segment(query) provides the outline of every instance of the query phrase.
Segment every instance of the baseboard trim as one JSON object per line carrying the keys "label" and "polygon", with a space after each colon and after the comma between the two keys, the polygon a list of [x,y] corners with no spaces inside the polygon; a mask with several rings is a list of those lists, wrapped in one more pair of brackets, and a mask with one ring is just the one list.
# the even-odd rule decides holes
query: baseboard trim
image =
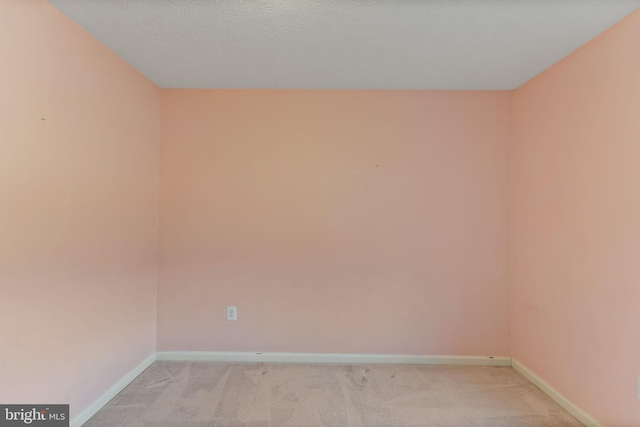
{"label": "baseboard trim", "polygon": [[511,357],[473,356],[435,356],[388,354],[352,354],[330,353],[286,353],[264,352],[223,352],[201,351],[168,351],[157,353],[157,361],[200,361],[223,362],[259,362],[282,363],[348,364],[423,364],[448,365],[497,366],[511,366]]}
{"label": "baseboard trim", "polygon": [[71,421],[70,427],[80,427],[101,409],[130,383],[156,360],[156,353],[153,353],[144,360],[136,367],[115,383],[111,388]]}
{"label": "baseboard trim", "polygon": [[570,413],[587,427],[604,427],[604,425],[586,412],[577,406],[555,389],[548,383],[523,364],[514,358],[512,360],[512,365],[515,370],[521,374],[535,385],[557,403]]}

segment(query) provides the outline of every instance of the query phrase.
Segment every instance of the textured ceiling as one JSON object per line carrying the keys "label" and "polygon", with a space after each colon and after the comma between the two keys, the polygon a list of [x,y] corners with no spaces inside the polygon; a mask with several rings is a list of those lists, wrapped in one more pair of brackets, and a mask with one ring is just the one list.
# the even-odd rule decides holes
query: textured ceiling
{"label": "textured ceiling", "polygon": [[640,6],[640,0],[49,0],[55,5],[159,86],[177,88],[323,88],[380,89],[513,89],[559,60]]}

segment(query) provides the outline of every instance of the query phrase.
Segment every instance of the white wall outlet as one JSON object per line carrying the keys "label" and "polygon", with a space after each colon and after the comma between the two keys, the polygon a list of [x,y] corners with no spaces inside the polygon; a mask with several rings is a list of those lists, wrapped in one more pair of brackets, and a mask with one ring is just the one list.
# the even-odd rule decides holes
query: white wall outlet
{"label": "white wall outlet", "polygon": [[237,310],[236,306],[227,306],[226,309],[226,317],[228,321],[233,321],[237,320]]}
{"label": "white wall outlet", "polygon": [[639,401],[640,399],[640,377],[638,377],[638,382],[637,397]]}

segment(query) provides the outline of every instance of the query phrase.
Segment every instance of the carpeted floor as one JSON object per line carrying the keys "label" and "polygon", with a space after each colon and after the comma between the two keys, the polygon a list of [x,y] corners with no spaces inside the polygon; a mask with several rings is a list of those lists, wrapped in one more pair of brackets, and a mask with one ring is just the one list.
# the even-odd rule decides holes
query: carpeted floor
{"label": "carpeted floor", "polygon": [[485,426],[489,427],[516,426],[540,427],[545,426],[583,426],[579,422],[523,377],[509,367],[483,367],[420,365],[317,365],[257,363],[155,362],[107,405],[86,423],[84,427],[126,427],[161,426],[174,427],[289,426],[293,427],[316,426],[382,427],[395,426]]}

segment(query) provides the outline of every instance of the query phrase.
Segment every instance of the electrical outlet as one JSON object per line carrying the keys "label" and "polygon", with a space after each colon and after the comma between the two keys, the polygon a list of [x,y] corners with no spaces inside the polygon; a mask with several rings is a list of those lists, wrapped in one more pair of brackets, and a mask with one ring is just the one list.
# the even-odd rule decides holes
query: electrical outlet
{"label": "electrical outlet", "polygon": [[638,377],[638,382],[637,397],[639,401],[640,399],[640,377]]}
{"label": "electrical outlet", "polygon": [[237,320],[237,310],[236,306],[227,306],[226,309],[226,317],[228,321],[233,321]]}

